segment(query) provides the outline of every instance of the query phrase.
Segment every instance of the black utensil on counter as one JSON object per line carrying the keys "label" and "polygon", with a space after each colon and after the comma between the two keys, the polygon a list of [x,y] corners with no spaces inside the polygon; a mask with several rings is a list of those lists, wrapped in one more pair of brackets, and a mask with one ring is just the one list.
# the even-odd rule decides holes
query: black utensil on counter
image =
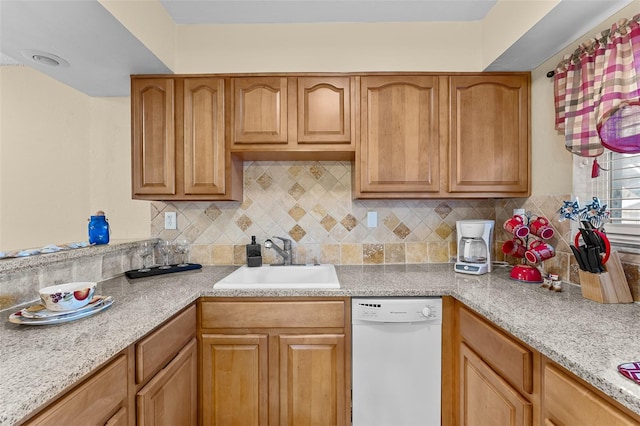
{"label": "black utensil on counter", "polygon": [[583,257],[583,255],[579,249],[575,246],[574,245],[570,245],[570,247],[578,264],[580,269],[584,271],[588,271],[588,268]]}

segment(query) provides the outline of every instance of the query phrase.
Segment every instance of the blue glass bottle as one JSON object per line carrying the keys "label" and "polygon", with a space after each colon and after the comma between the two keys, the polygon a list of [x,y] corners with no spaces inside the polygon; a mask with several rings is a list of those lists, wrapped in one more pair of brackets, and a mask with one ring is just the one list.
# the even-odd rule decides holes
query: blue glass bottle
{"label": "blue glass bottle", "polygon": [[109,225],[104,214],[100,215],[91,216],[89,222],[88,228],[89,238],[89,243],[99,245],[104,244],[108,244],[109,240],[110,232]]}

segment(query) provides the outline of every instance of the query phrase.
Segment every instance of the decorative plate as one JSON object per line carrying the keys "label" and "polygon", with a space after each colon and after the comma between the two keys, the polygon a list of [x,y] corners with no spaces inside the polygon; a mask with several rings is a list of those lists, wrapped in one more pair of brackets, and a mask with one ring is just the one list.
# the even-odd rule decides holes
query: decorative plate
{"label": "decorative plate", "polygon": [[19,311],[9,316],[9,322],[25,325],[50,325],[68,322],[94,315],[110,307],[113,303],[113,299],[111,297],[107,297],[98,305],[92,305],[91,309],[85,310],[79,310],[79,311],[58,316],[45,318],[27,318],[22,316],[22,311]]}
{"label": "decorative plate", "polygon": [[88,305],[72,310],[62,311],[54,311],[46,309],[42,304],[33,305],[23,309],[20,312],[22,317],[34,319],[50,318],[73,314],[93,309],[103,304],[106,300],[112,297],[98,296],[94,296]]}

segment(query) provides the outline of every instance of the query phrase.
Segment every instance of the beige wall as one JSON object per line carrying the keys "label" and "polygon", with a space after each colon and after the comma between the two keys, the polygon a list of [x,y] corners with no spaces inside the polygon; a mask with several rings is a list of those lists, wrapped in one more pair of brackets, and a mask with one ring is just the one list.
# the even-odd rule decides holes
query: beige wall
{"label": "beige wall", "polygon": [[481,32],[480,22],[462,23],[298,24],[233,25],[201,25],[177,26],[176,73],[237,72],[296,72],[329,71],[340,72],[373,71],[479,71],[482,66],[481,37],[473,37]]}
{"label": "beige wall", "polygon": [[86,240],[86,222],[89,205],[89,126],[90,118],[88,97],[28,67],[6,66],[0,69],[0,80],[2,111],[0,130],[1,153],[0,164],[2,209],[0,213],[0,226],[2,239],[0,245],[1,250],[39,246],[52,243]]}
{"label": "beige wall", "polygon": [[112,227],[112,239],[118,239],[149,236],[149,208],[147,202],[134,202],[130,198],[130,123],[128,98],[91,98],[28,67],[6,66],[0,68],[0,251],[87,240],[87,218],[98,209],[105,210]]}

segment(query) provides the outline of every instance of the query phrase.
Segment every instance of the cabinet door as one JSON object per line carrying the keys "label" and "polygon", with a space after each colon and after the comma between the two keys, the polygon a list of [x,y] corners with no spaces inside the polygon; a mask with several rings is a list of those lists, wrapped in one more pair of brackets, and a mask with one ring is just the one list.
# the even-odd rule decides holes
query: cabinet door
{"label": "cabinet door", "polygon": [[297,82],[298,97],[297,102],[297,139],[299,144],[316,144],[320,143],[341,144],[350,144],[352,139],[352,115],[351,102],[352,90],[350,77],[300,77]]}
{"label": "cabinet door", "polygon": [[591,390],[552,364],[546,363],[544,370],[544,385],[543,400],[545,423],[550,425],[583,426],[592,425],[625,426],[638,425],[638,421],[629,417],[610,404]]}
{"label": "cabinet door", "polygon": [[184,146],[184,191],[186,195],[201,194],[225,194],[225,154],[224,79],[220,78],[185,78],[184,83],[184,126],[183,130]]}
{"label": "cabinet door", "polygon": [[268,424],[268,336],[264,334],[232,335],[215,334],[204,334],[202,338],[202,419],[205,426],[259,426]]}
{"label": "cabinet door", "polygon": [[234,134],[233,141],[234,145],[255,144],[288,144],[288,79],[284,77],[252,77],[248,78],[233,78],[234,126]]}
{"label": "cabinet door", "polygon": [[462,343],[460,349],[460,412],[461,424],[467,426],[479,426],[491,424],[497,426],[532,426],[532,404],[524,398],[486,364],[470,349]]}
{"label": "cabinet door", "polygon": [[529,77],[525,75],[450,76],[450,137],[449,192],[489,193],[504,193],[516,195],[529,195],[530,162],[529,123]]}
{"label": "cabinet door", "polygon": [[111,422],[117,424],[126,424],[127,416],[127,355],[121,355],[76,388],[65,395],[26,424],[42,426],[77,425],[96,425]]}
{"label": "cabinet door", "polygon": [[197,342],[193,338],[165,368],[155,375],[153,379],[137,393],[137,424],[152,426],[197,425]]}
{"label": "cabinet door", "polygon": [[440,127],[438,78],[433,76],[380,76],[378,77],[363,77],[361,81],[361,142],[356,158],[356,178],[359,185],[358,196],[388,193],[413,194],[438,192],[440,183],[439,155],[440,151]]}
{"label": "cabinet door", "polygon": [[128,416],[127,411],[125,407],[123,407],[115,414],[105,423],[105,426],[127,426],[128,424]]}
{"label": "cabinet door", "polygon": [[133,196],[140,195],[174,195],[176,190],[175,151],[174,96],[174,80],[167,78],[151,78],[149,79],[132,79],[131,85],[132,133],[132,176]]}
{"label": "cabinet door", "polygon": [[280,406],[280,425],[309,425],[324,426],[345,424],[345,336],[341,334],[325,335],[279,335],[280,369],[280,390],[279,394]]}

